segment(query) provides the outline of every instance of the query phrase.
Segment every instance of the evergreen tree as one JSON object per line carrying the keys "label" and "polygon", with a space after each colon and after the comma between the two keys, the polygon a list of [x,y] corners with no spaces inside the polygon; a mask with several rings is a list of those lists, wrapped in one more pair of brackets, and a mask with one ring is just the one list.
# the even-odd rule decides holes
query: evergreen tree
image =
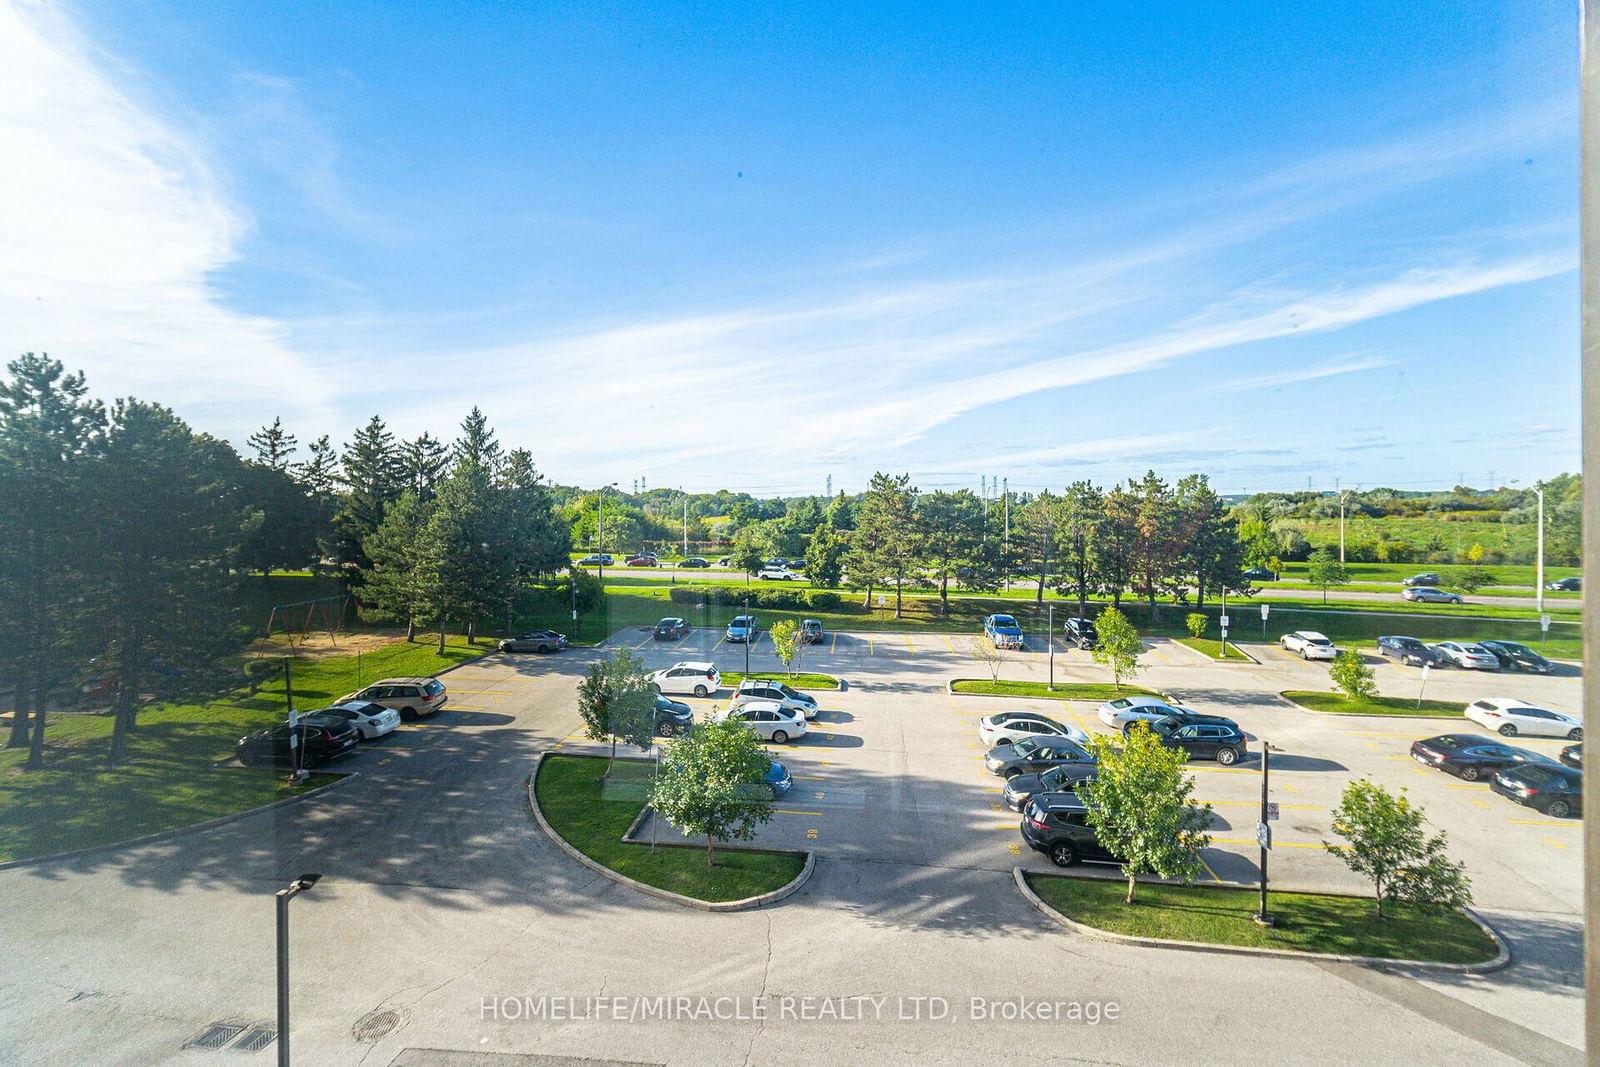
{"label": "evergreen tree", "polygon": [[247,439],[260,465],[275,471],[285,471],[289,469],[289,458],[297,448],[297,438],[283,429],[280,417],[275,417],[271,425],[263,427]]}
{"label": "evergreen tree", "polygon": [[[856,520],[857,525],[848,559],[849,571],[854,577],[859,569],[864,572],[870,601],[871,585],[893,579],[896,586],[896,618],[902,617],[902,594],[904,581],[912,572],[920,545],[915,518],[917,490],[910,485],[909,475],[892,476],[879,472],[874,474]],[[853,582],[860,583],[864,578],[853,577]]]}
{"label": "evergreen tree", "polygon": [[925,562],[934,581],[938,583],[942,615],[949,616],[949,581],[971,573],[978,564],[984,524],[983,504],[970,490],[964,489],[957,492],[938,491],[920,496],[916,504],[916,516],[920,537],[925,548]]}

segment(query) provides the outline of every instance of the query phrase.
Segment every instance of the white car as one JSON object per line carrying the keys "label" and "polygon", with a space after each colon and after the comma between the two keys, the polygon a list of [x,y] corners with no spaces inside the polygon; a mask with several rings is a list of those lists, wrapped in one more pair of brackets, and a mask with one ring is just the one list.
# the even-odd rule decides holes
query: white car
{"label": "white car", "polygon": [[797,711],[791,711],[772,701],[752,701],[732,708],[715,711],[708,717],[710,721],[734,720],[755,731],[762,740],[781,744],[804,735],[807,729],[806,721],[803,715]]}
{"label": "white car", "polygon": [[1132,696],[1113,699],[1102,704],[1098,712],[1098,719],[1107,726],[1118,731],[1129,721],[1151,721],[1162,718],[1178,710],[1186,710],[1159,697],[1145,696]]}
{"label": "white car", "polygon": [[314,716],[330,719],[338,719],[348,722],[358,730],[362,741],[376,739],[395,731],[401,723],[400,711],[374,702],[362,701],[352,701],[301,714],[301,720]]}
{"label": "white car", "polygon": [[713,663],[684,661],[665,669],[654,672],[651,676],[652,684],[657,693],[686,694],[704,698],[721,687],[720,673]]}
{"label": "white car", "polygon": [[786,566],[778,567],[766,566],[759,571],[757,577],[761,580],[776,580],[791,581],[800,579],[798,575]]}
{"label": "white car", "polygon": [[998,713],[979,720],[979,742],[988,748],[1004,744],[1011,744],[1024,737],[1065,737],[1081,745],[1087,742],[1087,735],[1083,730],[1036,713],[1012,711]]}
{"label": "white car", "polygon": [[1297,631],[1281,636],[1280,643],[1285,650],[1297,653],[1305,660],[1318,659],[1331,660],[1337,658],[1337,650],[1331,640],[1321,633],[1313,631]]}
{"label": "white car", "polygon": [[1580,719],[1509,697],[1484,698],[1469,704],[1464,711],[1465,718],[1508,737],[1521,735],[1565,738],[1574,741],[1581,741],[1583,737],[1583,724]]}
{"label": "white car", "polygon": [[1468,642],[1445,641],[1437,643],[1433,647],[1455,666],[1468,669],[1489,670],[1500,670],[1500,662],[1498,657],[1480,645]]}

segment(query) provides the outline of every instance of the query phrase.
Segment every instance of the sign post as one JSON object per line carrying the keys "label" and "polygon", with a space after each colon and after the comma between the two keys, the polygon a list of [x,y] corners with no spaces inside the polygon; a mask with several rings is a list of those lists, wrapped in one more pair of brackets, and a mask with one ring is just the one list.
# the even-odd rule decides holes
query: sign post
{"label": "sign post", "polygon": [[1431,668],[1431,664],[1427,663],[1422,665],[1421,682],[1416,707],[1420,710],[1421,703]]}
{"label": "sign post", "polygon": [[1548,640],[1548,634],[1551,623],[1551,616],[1546,613],[1541,613],[1539,621],[1541,630],[1541,645],[1547,644]]}
{"label": "sign post", "polygon": [[1267,901],[1268,887],[1268,853],[1271,847],[1271,832],[1269,821],[1277,817],[1276,804],[1269,806],[1268,795],[1269,779],[1270,745],[1264,738],[1261,743],[1261,806],[1260,819],[1257,825],[1257,839],[1260,849],[1260,893],[1259,910],[1254,918],[1256,922],[1264,926],[1272,926],[1274,921],[1269,914]]}
{"label": "sign post", "polygon": [[1264,641],[1267,637],[1267,624],[1270,606],[1266,603],[1260,604],[1260,611],[1262,623],[1262,635]]}

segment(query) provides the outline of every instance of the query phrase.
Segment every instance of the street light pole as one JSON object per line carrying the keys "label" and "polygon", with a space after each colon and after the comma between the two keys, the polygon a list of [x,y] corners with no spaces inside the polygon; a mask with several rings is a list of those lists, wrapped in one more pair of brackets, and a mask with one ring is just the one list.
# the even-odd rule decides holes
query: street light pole
{"label": "street light pole", "polygon": [[289,901],[301,892],[311,888],[320,880],[321,874],[312,873],[302,875],[276,894],[277,986],[277,1038],[279,1067],[287,1067],[290,1063],[289,1001]]}
{"label": "street light pole", "polygon": [[1049,649],[1049,691],[1053,691],[1053,661],[1054,651],[1053,628],[1053,603],[1047,606],[1047,645]]}
{"label": "street light pole", "polygon": [[1273,920],[1268,911],[1267,899],[1268,889],[1268,856],[1270,841],[1270,829],[1268,817],[1269,755],[1271,746],[1264,738],[1261,743],[1262,756],[1260,813],[1258,828],[1260,852],[1260,889],[1259,910],[1254,920],[1264,926],[1273,926]]}
{"label": "street light pole", "polygon": [[1350,490],[1345,490],[1340,493],[1339,503],[1340,509],[1340,561],[1341,565],[1345,563],[1345,502]]}
{"label": "street light pole", "polygon": [[752,642],[754,629],[753,620],[750,616],[748,589],[744,599],[744,611],[746,618],[744,649],[744,678],[749,679],[749,668],[750,646]]}
{"label": "street light pole", "polygon": [[1536,610],[1542,614],[1543,609],[1545,585],[1544,572],[1544,490],[1537,486],[1533,486],[1537,499],[1536,568]]}

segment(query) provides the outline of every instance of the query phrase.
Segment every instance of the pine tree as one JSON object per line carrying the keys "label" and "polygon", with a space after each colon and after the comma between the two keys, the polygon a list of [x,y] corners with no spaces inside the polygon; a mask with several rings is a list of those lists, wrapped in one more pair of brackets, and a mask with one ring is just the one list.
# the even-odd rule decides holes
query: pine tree
{"label": "pine tree", "polygon": [[289,469],[288,457],[293,454],[297,446],[297,438],[283,430],[280,417],[275,417],[271,425],[263,427],[246,440],[256,454],[257,462],[271,470],[281,471]]}

